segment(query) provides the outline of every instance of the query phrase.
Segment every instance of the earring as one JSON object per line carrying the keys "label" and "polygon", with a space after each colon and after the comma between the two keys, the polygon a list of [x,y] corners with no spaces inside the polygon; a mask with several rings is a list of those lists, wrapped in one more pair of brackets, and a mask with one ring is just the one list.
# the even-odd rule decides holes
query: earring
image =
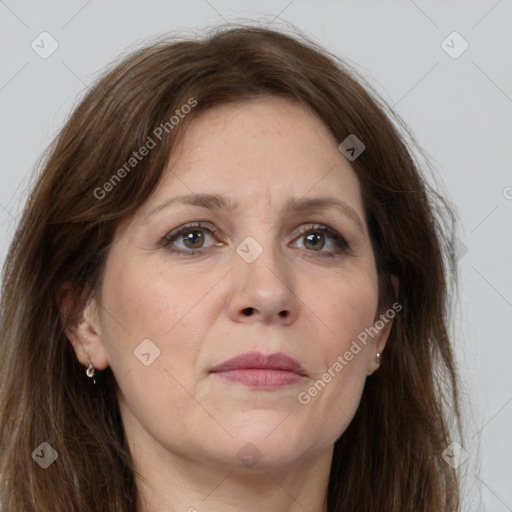
{"label": "earring", "polygon": [[94,367],[89,358],[89,366],[86,370],[86,374],[89,378],[93,378],[93,383],[96,384],[96,380],[94,379],[95,371]]}
{"label": "earring", "polygon": [[380,363],[381,358],[381,354],[379,353],[377,353],[376,356],[376,360],[380,368],[381,361]]}

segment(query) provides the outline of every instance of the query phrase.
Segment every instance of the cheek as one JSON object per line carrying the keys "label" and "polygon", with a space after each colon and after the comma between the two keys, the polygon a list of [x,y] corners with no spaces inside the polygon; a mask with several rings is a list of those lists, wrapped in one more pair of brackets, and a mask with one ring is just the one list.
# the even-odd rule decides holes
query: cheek
{"label": "cheek", "polygon": [[212,289],[222,276],[219,271],[197,277],[176,272],[162,265],[132,266],[125,263],[111,268],[104,286],[104,314],[102,320],[103,334],[109,357],[109,363],[118,381],[129,373],[131,380],[137,379],[145,384],[129,391],[135,395],[153,395],[158,388],[172,394],[180,393],[178,382],[193,394],[196,383],[197,361],[202,345],[222,306],[222,300],[212,300]]}
{"label": "cheek", "polygon": [[334,442],[347,427],[356,411],[367,376],[368,353],[370,344],[364,337],[365,329],[373,325],[378,299],[377,277],[372,271],[345,278],[340,277],[335,283],[326,284],[322,292],[308,293],[306,304],[322,321],[318,323],[326,336],[319,335],[310,351],[311,359],[316,358],[321,364],[316,368],[308,386],[299,397],[299,401],[305,408],[310,408],[309,415],[314,423],[318,421],[317,427],[329,435],[325,438]]}
{"label": "cheek", "polygon": [[102,321],[110,366],[118,383],[118,397],[124,408],[156,438],[163,438],[171,432],[182,431],[185,419],[198,405],[190,398],[196,394],[197,376],[197,358],[214,316],[212,308],[218,305],[208,298],[208,292],[216,281],[213,276],[195,280],[174,275],[158,273],[153,269],[141,268],[131,270],[125,266],[110,275],[110,280],[105,282],[104,302],[106,306]]}
{"label": "cheek", "polygon": [[368,264],[366,267],[353,271],[341,273],[303,286],[303,290],[308,291],[303,301],[310,311],[307,315],[313,315],[319,320],[318,325],[327,336],[319,336],[319,340],[330,339],[323,349],[329,354],[344,352],[350,346],[350,341],[366,328],[373,324],[378,304],[378,286],[376,274]]}
{"label": "cheek", "polygon": [[207,275],[197,279],[178,272],[174,272],[156,265],[139,266],[133,265],[125,265],[111,272],[104,285],[104,301],[112,314],[106,318],[107,329],[113,328],[111,339],[115,340],[120,329],[124,332],[122,338],[126,339],[127,332],[132,341],[153,336],[163,343],[173,336],[174,332],[186,324],[197,308],[201,308],[201,302],[215,282],[214,276],[210,279]]}

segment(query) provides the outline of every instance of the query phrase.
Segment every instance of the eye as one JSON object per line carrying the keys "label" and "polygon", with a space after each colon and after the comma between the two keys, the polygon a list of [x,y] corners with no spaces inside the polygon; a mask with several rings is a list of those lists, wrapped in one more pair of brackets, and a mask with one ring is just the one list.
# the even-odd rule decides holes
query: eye
{"label": "eye", "polygon": [[[194,222],[183,225],[177,228],[164,237],[161,245],[173,253],[191,255],[198,254],[215,245],[219,246],[224,244],[221,242],[207,244],[207,239],[215,239],[214,235],[219,231],[213,226],[200,222]],[[350,247],[343,237],[335,230],[327,226],[319,224],[310,224],[300,228],[300,235],[298,241],[303,240],[303,248],[310,252],[317,253],[321,257],[334,257],[339,254],[348,251]]]}
{"label": "eye", "polygon": [[[311,252],[317,252],[323,257],[333,257],[341,253],[348,251],[350,248],[345,239],[335,230],[327,226],[318,224],[308,225],[301,228],[299,238],[296,240],[303,240],[303,247]],[[323,250],[326,246],[328,250]]]}
{"label": "eye", "polygon": [[[172,231],[167,235],[165,236],[162,246],[167,247],[170,252],[188,254],[195,254],[212,245],[205,245],[205,240],[209,237],[213,239],[213,235],[218,231],[216,228],[210,228],[200,222],[186,224]],[[213,245],[223,245],[219,243]]]}

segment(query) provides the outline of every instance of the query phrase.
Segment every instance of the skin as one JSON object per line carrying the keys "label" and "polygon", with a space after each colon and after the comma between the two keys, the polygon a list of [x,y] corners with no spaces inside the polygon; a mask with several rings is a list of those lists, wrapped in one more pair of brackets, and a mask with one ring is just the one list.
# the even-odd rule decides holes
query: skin
{"label": "skin", "polygon": [[[98,371],[111,366],[118,384],[117,394],[130,448],[137,467],[141,511],[298,511],[326,512],[327,485],[334,441],[343,433],[355,414],[367,376],[378,368],[376,354],[383,351],[393,322],[389,321],[308,404],[299,403],[298,394],[308,390],[347,350],[360,333],[379,319],[376,266],[364,215],[358,179],[348,160],[339,152],[337,142],[324,123],[302,104],[279,98],[270,97],[212,108],[200,114],[192,123],[170,161],[160,185],[135,215],[119,224],[107,259],[104,279],[97,299],[90,300],[77,327],[67,334],[81,363],[87,367],[90,360]],[[272,390],[259,390],[228,381],[207,372],[212,366],[247,351],[284,352],[301,363],[307,374],[300,382]],[[174,197],[192,193],[223,194],[239,205],[234,212],[177,204],[146,217],[157,205]],[[196,256],[186,252],[202,243],[187,244],[178,236],[171,245],[185,254],[174,253],[160,243],[172,230],[194,220],[219,231],[213,235],[204,229],[203,252]],[[287,200],[324,196],[343,201],[359,215],[363,229],[337,208],[317,209],[299,213],[284,209]],[[148,367],[135,357],[134,350],[147,338],[159,348],[160,354]],[[264,251],[249,264],[235,250],[248,235],[254,238]],[[335,253],[335,240],[309,225],[327,225],[343,236],[350,248]],[[257,462],[249,468],[236,454],[244,448]],[[67,294],[63,294],[62,309],[68,304]],[[310,231],[320,236],[308,242]],[[301,235],[301,227],[311,227]]]}

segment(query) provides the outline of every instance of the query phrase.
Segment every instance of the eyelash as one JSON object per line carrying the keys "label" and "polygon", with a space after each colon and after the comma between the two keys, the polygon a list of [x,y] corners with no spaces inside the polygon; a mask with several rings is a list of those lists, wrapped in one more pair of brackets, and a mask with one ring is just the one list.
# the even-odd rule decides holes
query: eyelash
{"label": "eyelash", "polygon": [[[164,237],[162,246],[167,248],[168,252],[186,255],[194,255],[202,253],[209,248],[189,249],[186,250],[182,249],[171,248],[171,243],[181,235],[189,232],[195,229],[199,228],[208,232],[213,236],[220,231],[216,228],[211,228],[200,222],[195,222],[186,224],[172,231]],[[326,258],[331,258],[335,257],[341,253],[347,252],[350,248],[349,244],[346,241],[337,231],[325,225],[319,224],[308,224],[301,228],[298,236],[295,240],[307,233],[312,232],[318,232],[329,235],[333,240],[336,247],[335,251],[319,251],[319,257]],[[315,253],[312,249],[310,252]]]}

